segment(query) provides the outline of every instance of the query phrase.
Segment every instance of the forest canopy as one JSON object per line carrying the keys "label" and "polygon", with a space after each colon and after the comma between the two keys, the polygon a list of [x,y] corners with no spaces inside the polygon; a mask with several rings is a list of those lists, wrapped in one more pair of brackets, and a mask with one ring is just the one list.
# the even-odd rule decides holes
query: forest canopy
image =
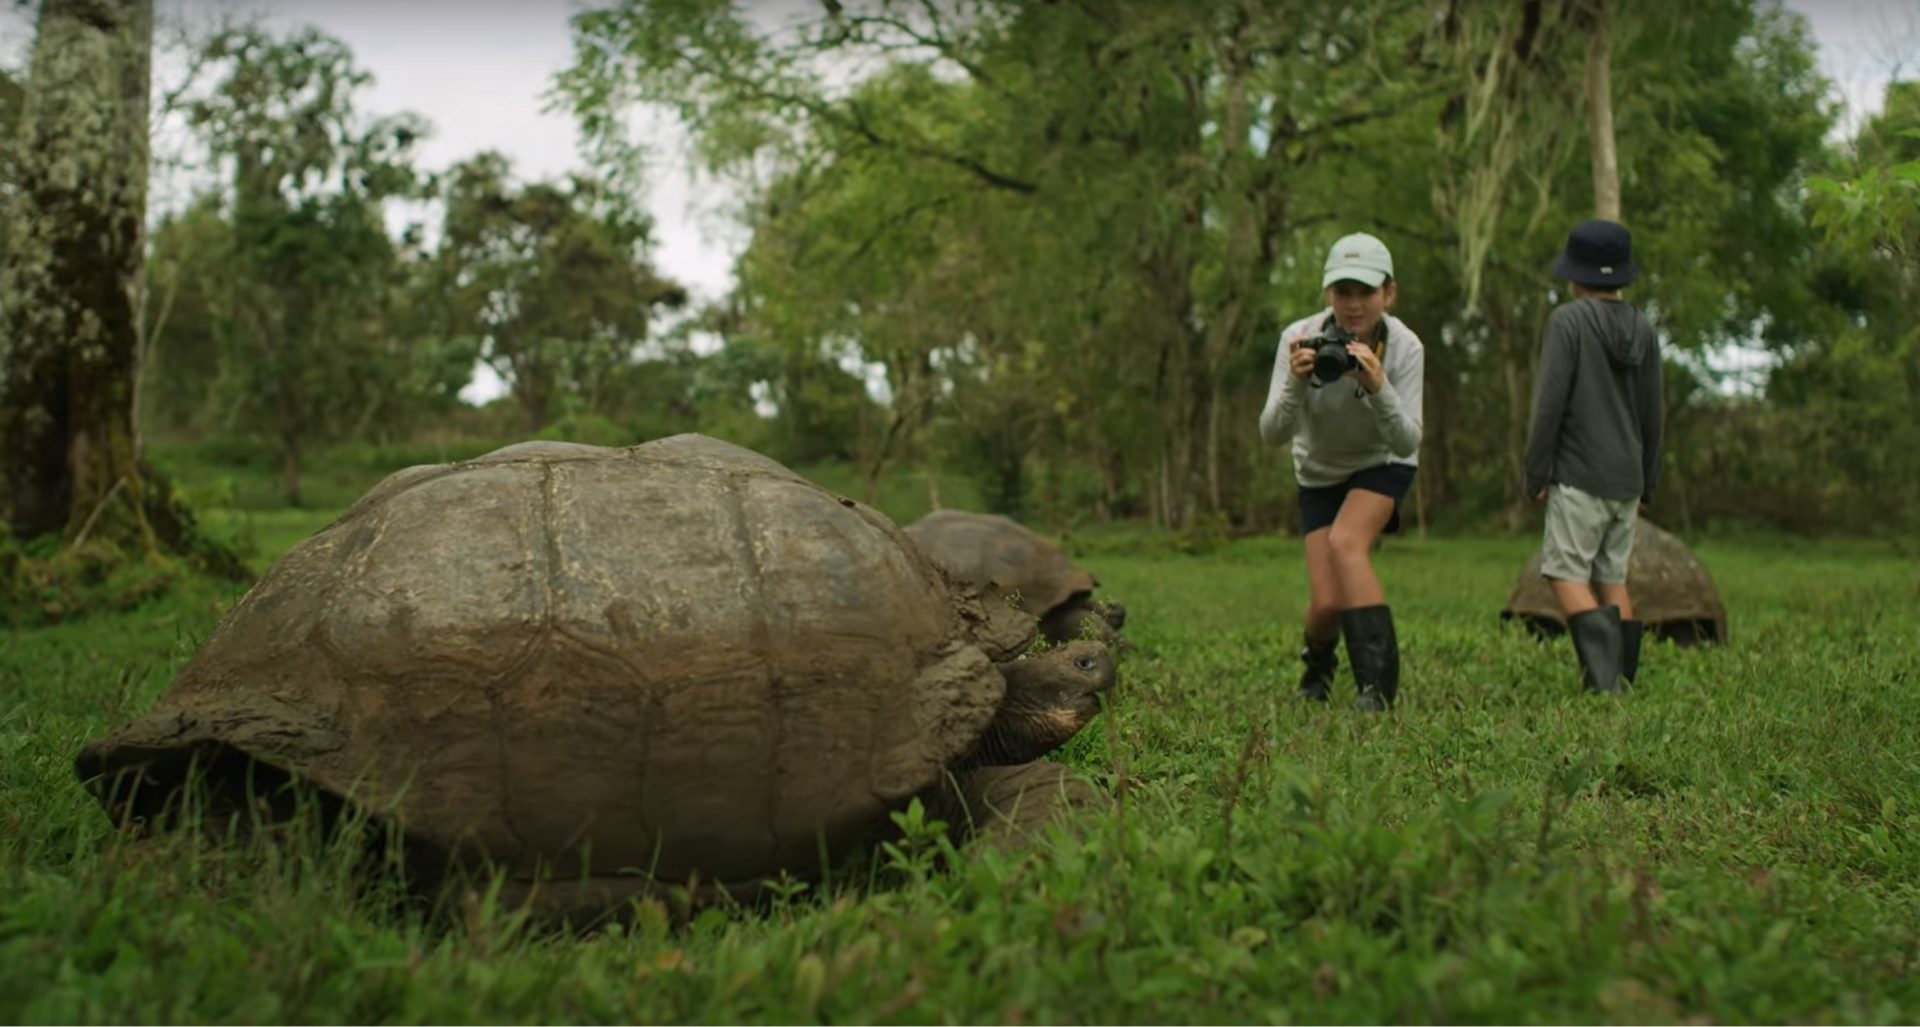
{"label": "forest canopy", "polygon": [[[246,22],[199,34],[160,33],[151,121],[185,126],[187,144],[154,167],[196,184],[187,200],[146,211],[140,266],[120,268],[139,299],[136,434],[148,444],[232,442],[271,460],[285,501],[298,504],[314,453],[454,433],[495,441],[540,435],[622,445],[690,429],[730,438],[791,462],[848,464],[869,492],[902,470],[967,481],[984,506],[1055,523],[1127,518],[1181,531],[1263,531],[1291,526],[1289,457],[1255,432],[1280,326],[1319,308],[1318,259],[1334,236],[1368,230],[1394,249],[1401,317],[1428,345],[1425,435],[1414,505],[1422,526],[1517,526],[1525,517],[1518,470],[1542,321],[1565,289],[1546,270],[1566,230],[1596,210],[1592,45],[1601,29],[1618,200],[1647,272],[1628,297],[1652,315],[1668,352],[1668,489],[1655,516],[1677,525],[1755,521],[1803,531],[1911,531],[1920,479],[1920,331],[1908,314],[1920,298],[1920,90],[1895,81],[1880,112],[1845,135],[1804,19],[1774,2],[1713,0],[1657,15],[1639,4],[1438,2],[1122,4],[866,1],[773,12],[714,0],[621,0],[574,15],[575,59],[554,84],[554,116],[575,118],[588,144],[578,169],[558,180],[527,180],[498,152],[427,167],[416,148],[435,128],[415,112],[366,110],[369,75],[343,42],[314,27],[280,33]],[[729,294],[699,306],[657,257],[647,162],[663,143],[632,134],[642,111],[666,112],[733,198],[745,239]],[[9,367],[22,366],[32,149],[9,145],[0,161],[0,252]],[[40,63],[0,72],[0,122],[11,141],[32,139]],[[458,398],[479,364],[500,378],[506,396],[483,411]]]}

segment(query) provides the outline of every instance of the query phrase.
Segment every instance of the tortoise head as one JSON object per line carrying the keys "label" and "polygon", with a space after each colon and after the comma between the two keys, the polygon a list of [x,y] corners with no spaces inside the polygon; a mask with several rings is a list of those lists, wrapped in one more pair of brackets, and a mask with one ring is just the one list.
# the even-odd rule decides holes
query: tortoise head
{"label": "tortoise head", "polygon": [[1006,681],[1005,696],[999,711],[978,742],[968,762],[977,765],[1008,765],[1030,762],[1065,743],[1087,725],[1100,710],[1102,696],[1116,681],[1116,666],[1105,642],[1079,641],[996,665]]}

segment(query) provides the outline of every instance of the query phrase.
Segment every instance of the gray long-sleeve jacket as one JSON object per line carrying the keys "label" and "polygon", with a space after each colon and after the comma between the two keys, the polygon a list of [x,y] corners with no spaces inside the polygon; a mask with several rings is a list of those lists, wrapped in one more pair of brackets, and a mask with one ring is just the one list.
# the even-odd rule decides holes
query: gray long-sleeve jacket
{"label": "gray long-sleeve jacket", "polygon": [[1315,336],[1332,312],[1327,310],[1291,323],[1281,333],[1266,402],[1259,419],[1260,436],[1271,445],[1291,441],[1297,482],[1306,488],[1338,484],[1358,471],[1390,462],[1417,465],[1422,430],[1424,349],[1420,338],[1402,322],[1390,314],[1384,316],[1387,334],[1382,360],[1385,382],[1378,393],[1368,394],[1355,382],[1344,378],[1317,390],[1289,373],[1291,341]]}
{"label": "gray long-sleeve jacket", "polygon": [[1659,473],[1663,423],[1660,345],[1651,324],[1635,307],[1622,301],[1581,298],[1557,307],[1548,319],[1543,340],[1533,416],[1525,460],[1525,491],[1532,497],[1552,483],[1567,484],[1604,499],[1652,502]]}

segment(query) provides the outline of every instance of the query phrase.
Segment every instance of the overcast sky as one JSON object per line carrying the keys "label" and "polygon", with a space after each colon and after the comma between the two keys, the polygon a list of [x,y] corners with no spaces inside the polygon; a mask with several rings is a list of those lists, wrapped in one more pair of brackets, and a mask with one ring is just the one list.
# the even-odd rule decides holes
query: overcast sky
{"label": "overcast sky", "polygon": [[[543,95],[571,56],[568,20],[577,0],[157,0],[162,17],[193,21],[218,11],[256,11],[281,30],[310,23],[343,40],[375,82],[361,102],[363,112],[388,113],[409,110],[428,118],[435,130],[419,152],[425,167],[442,167],[484,149],[496,149],[510,156],[523,179],[553,176],[577,165],[575,129],[565,113],[545,113]],[[1920,73],[1920,0],[1792,0],[1786,6],[1807,16],[1820,49],[1820,66],[1849,103],[1848,127],[1877,107],[1884,84],[1897,74],[1910,79]],[[715,210],[726,196],[696,178],[672,142],[671,126],[655,125],[644,136],[669,143],[656,148],[649,202],[657,221],[656,263],[663,272],[689,285],[699,299],[717,299],[729,286],[731,255],[744,245],[744,235]],[[0,5],[0,59],[19,65],[31,28],[14,4]],[[789,8],[806,0],[744,0],[766,9]]]}

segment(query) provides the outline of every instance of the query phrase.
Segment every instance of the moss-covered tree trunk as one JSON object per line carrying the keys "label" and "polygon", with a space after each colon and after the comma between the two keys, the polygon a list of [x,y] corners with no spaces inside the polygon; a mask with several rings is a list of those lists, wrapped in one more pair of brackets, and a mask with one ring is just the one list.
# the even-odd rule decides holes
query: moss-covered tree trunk
{"label": "moss-covered tree trunk", "polygon": [[0,277],[5,327],[0,350],[0,462],[5,468],[8,525],[18,538],[58,533],[71,539],[93,524],[111,502],[122,508],[116,529],[136,531],[151,546],[132,420],[132,394],[139,348],[139,307],[148,171],[147,125],[152,23],[151,0],[43,0],[15,151],[16,192],[7,212],[10,242]]}
{"label": "moss-covered tree trunk", "polygon": [[[0,256],[0,477],[5,480],[0,519],[15,539],[58,534],[72,551],[85,538],[105,552],[139,556],[179,553],[208,570],[241,580],[248,572],[234,553],[203,538],[167,483],[141,460],[134,416],[139,363],[149,143],[148,116],[153,20],[152,0],[43,0],[17,127],[8,140],[13,188],[0,202],[8,247]],[[16,561],[0,572],[19,574]]]}

